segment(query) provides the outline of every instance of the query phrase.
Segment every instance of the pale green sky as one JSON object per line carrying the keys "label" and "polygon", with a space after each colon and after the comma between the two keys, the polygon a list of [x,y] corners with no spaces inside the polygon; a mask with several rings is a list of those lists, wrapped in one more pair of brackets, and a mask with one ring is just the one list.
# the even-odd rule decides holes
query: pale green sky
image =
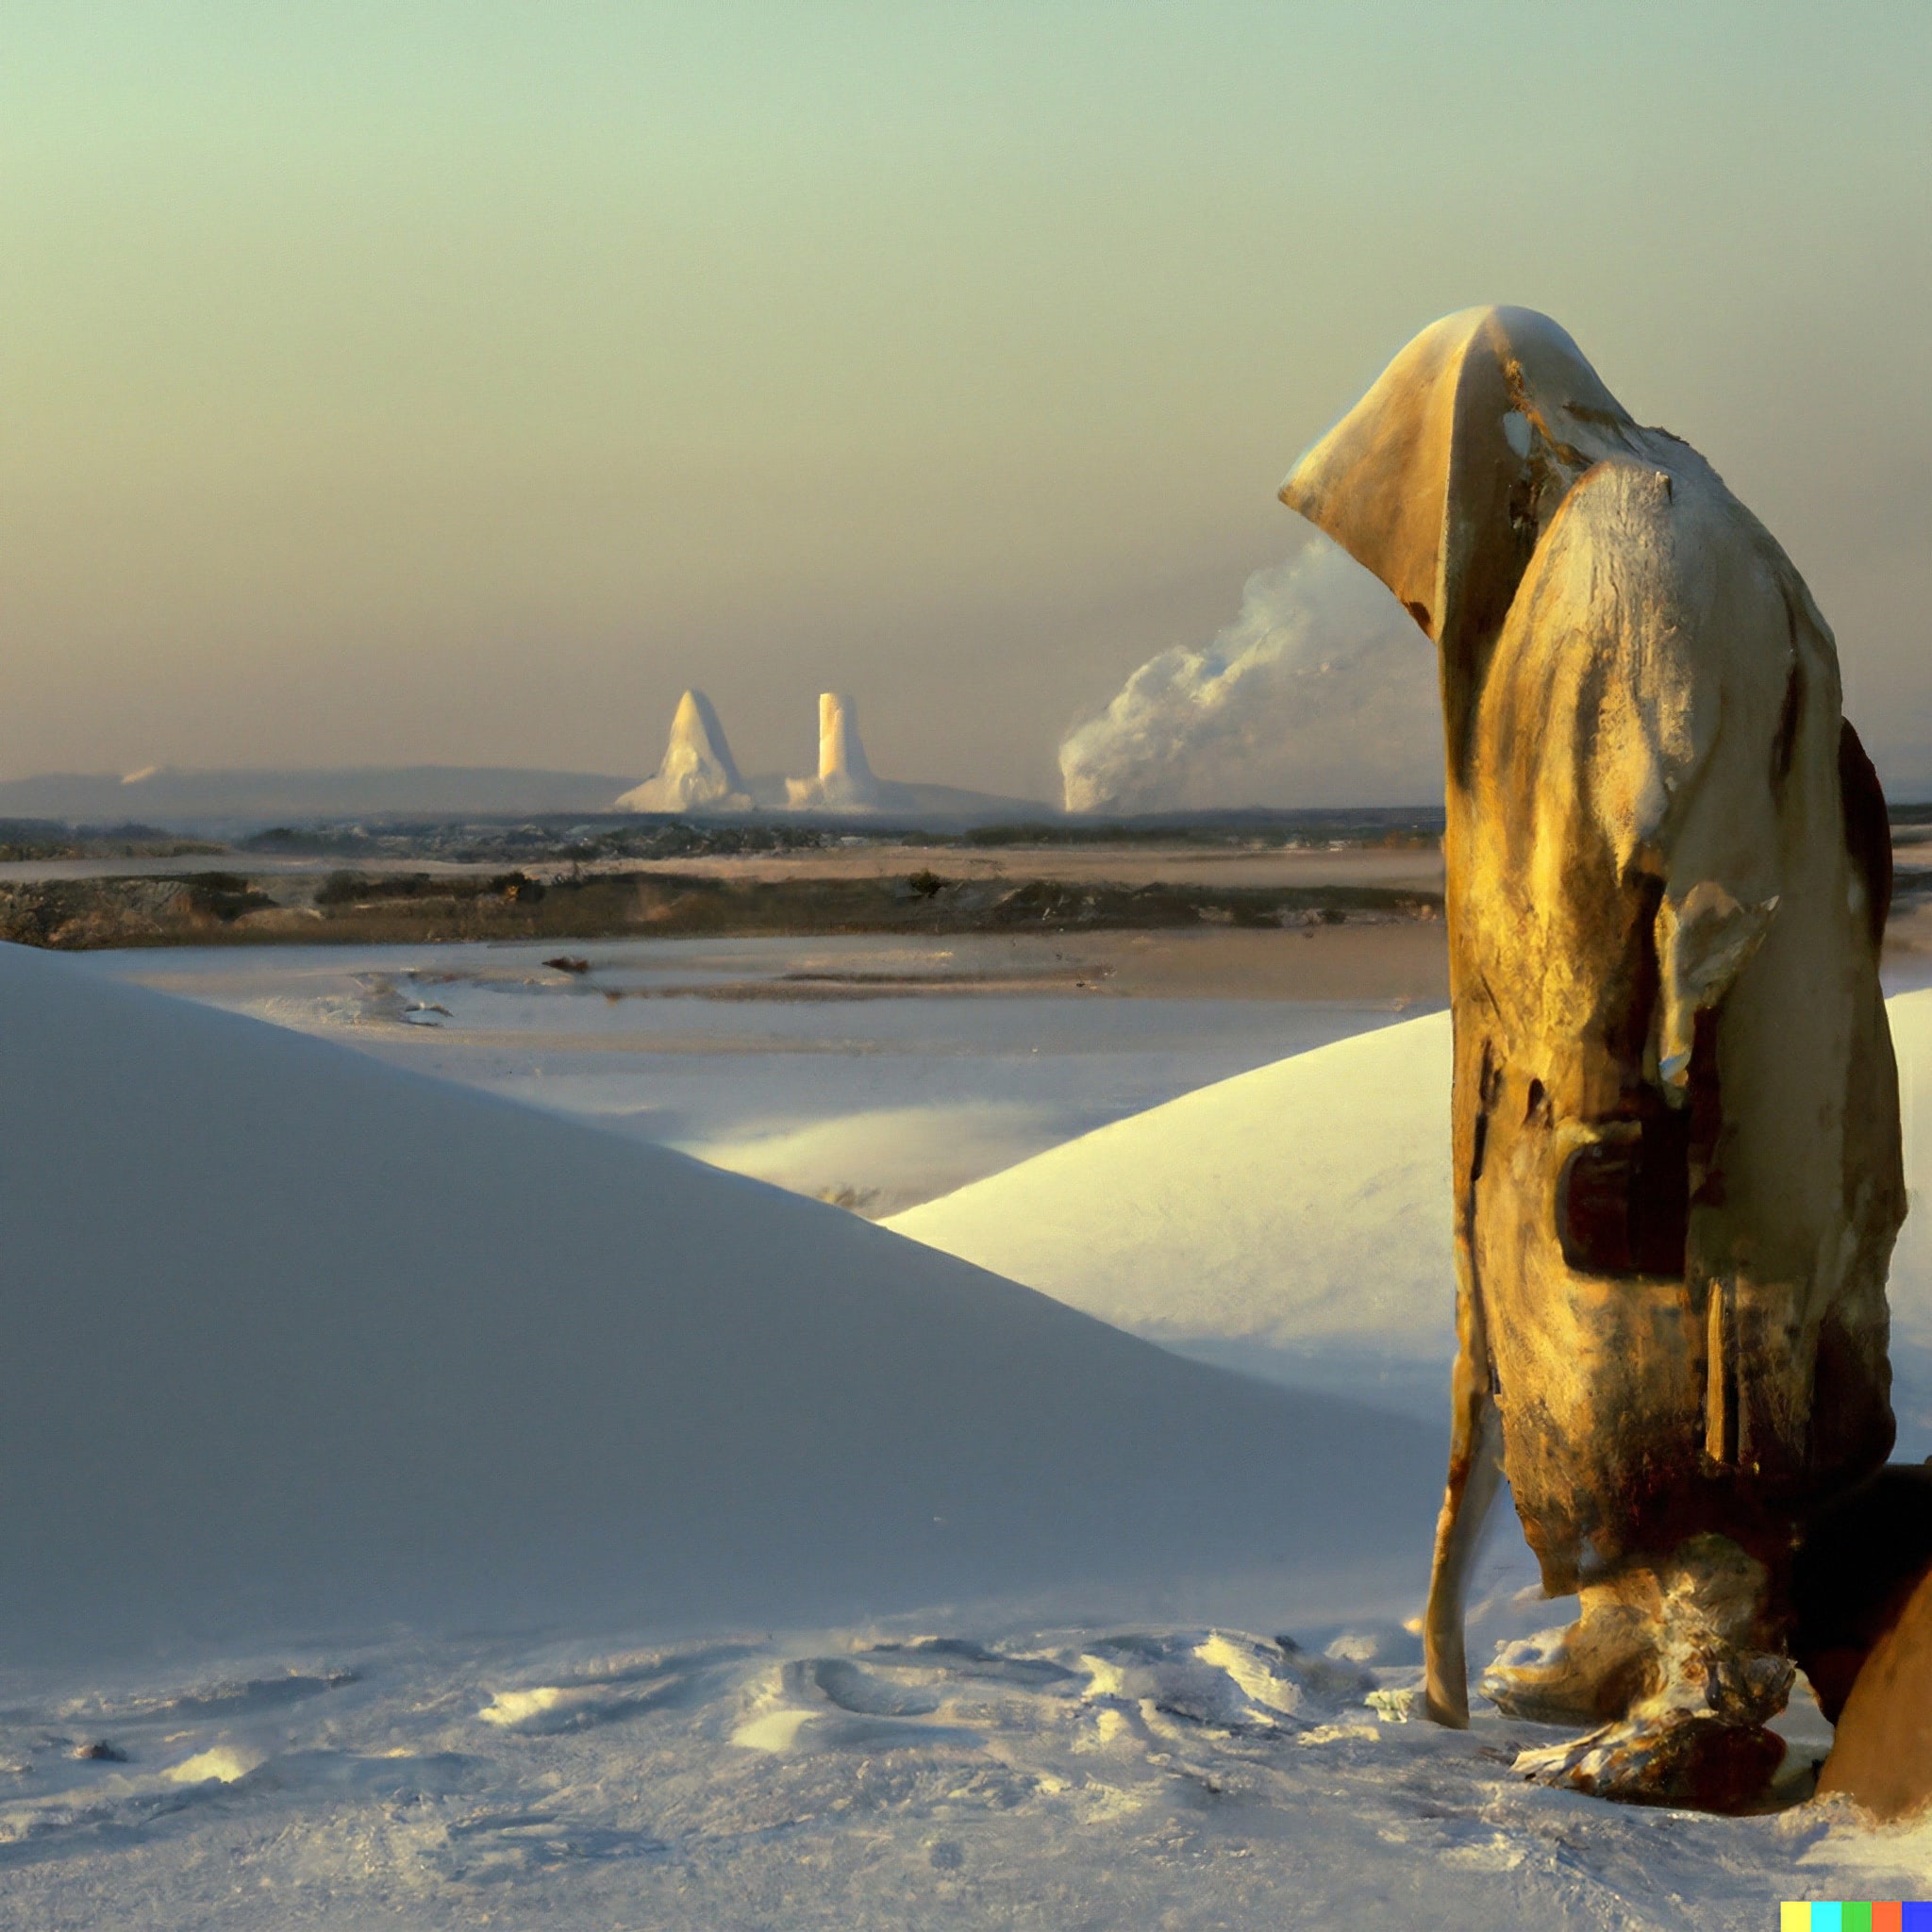
{"label": "pale green sky", "polygon": [[1644,5],[829,4],[103,5],[0,4],[0,624],[6,655],[0,774],[172,763],[503,762],[646,772],[684,684],[708,689],[747,769],[807,768],[820,688],[858,692],[874,763],[887,774],[1047,794],[1060,730],[1155,650],[1208,635],[1235,612],[1243,577],[1298,541],[1273,489],[1292,458],[1425,322],[1480,300],[1541,307],[1565,324],[1628,407],[1699,444],[1792,552],[1839,633],[1853,708],[1892,771],[1932,772],[1932,5]]}

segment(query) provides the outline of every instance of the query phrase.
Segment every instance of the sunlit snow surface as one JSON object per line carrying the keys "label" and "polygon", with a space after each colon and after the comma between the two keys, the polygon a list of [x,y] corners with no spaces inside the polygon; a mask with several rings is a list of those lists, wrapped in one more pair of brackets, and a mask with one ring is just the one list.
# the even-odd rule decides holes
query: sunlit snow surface
{"label": "sunlit snow surface", "polygon": [[[984,1604],[810,1634],[729,1627],[675,1646],[572,1625],[466,1635],[355,1631],[172,1660],[0,1670],[0,1925],[800,1928],[1410,1926],[1762,1927],[1782,1897],[1909,1896],[1932,1868],[1932,1832],[1874,1832],[1815,1805],[1743,1821],[1636,1810],[1527,1787],[1509,1771],[1518,1748],[1553,1735],[1483,1712],[1467,1735],[1407,1721],[1418,1667],[1406,1598],[1343,1568],[1280,1573],[1277,1622],[1249,1594],[1233,1624],[1121,1617],[1102,1597],[1041,1628]],[[302,958],[146,958],[142,976],[200,976],[203,994],[434,1071],[395,1028],[443,1024],[444,1072],[641,1130],[673,1122],[689,1143],[810,1135],[861,1100],[908,1116],[820,1182],[878,1187],[874,1157],[924,1125],[942,1145],[970,1105],[1010,1094],[1041,1046],[1041,1114],[978,1146],[958,1178],[1213,1081],[1399,1015],[1330,1008],[1308,1022],[1277,1008],[1186,1015],[1130,1001],[1115,1015],[1052,993],[1028,1036],[1021,996],[608,1001],[562,985],[527,997],[336,954],[313,956],[315,981],[218,980]],[[1506,1521],[1490,1543],[1472,1612],[1472,1655],[1566,1613],[1533,1598],[1521,1542]],[[1823,1723],[1802,1699],[1785,1723],[1794,1777],[1825,1748]],[[648,1091],[596,1029],[627,1027],[649,1008]],[[527,1404],[509,1358],[490,1395],[513,1428]],[[665,1065],[691,1069],[684,1098],[656,1082]],[[1912,1027],[1907,1084],[1910,1129],[1920,1058]],[[1071,1474],[1046,1464],[1035,1478],[1048,1495]],[[1363,1524],[1384,1519],[1379,1498],[1361,1496]],[[509,1187],[508,1229],[531,1201]],[[1398,1557],[1426,1558],[1408,1528]]]}
{"label": "sunlit snow surface", "polygon": [[[1440,1012],[1321,1048],[1197,1090],[888,1219],[887,1225],[1190,1356],[1293,1386],[1343,1392],[1425,1418],[1441,1417],[1453,1347],[1453,1257],[1447,1101],[1451,1074],[1450,1018]],[[1895,1245],[1889,1286],[1899,1457],[1932,1452],[1932,1217],[1916,1206],[1932,1191],[1932,989],[1894,993],[1888,1008],[1899,1067],[1907,1180],[1914,1207]]]}

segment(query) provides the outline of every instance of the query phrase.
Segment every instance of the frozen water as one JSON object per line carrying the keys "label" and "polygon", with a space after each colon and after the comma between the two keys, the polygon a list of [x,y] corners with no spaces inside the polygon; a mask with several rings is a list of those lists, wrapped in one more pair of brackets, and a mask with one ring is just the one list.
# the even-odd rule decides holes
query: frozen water
{"label": "frozen water", "polygon": [[220,949],[88,955],[86,966],[349,1043],[376,1057],[688,1151],[714,1163],[878,1216],[955,1189],[1074,1137],[1202,1085],[1401,1017],[1390,1002],[1111,998],[1084,988],[1049,942],[970,937],[925,943],[862,936],[830,940],[630,941],[573,947],[592,970],[581,975],[544,966],[556,945]]}

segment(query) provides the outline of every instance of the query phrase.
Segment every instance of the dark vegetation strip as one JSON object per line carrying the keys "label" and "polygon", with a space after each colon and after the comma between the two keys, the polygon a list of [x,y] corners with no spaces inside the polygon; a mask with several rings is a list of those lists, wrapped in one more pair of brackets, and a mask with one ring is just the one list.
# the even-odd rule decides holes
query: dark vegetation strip
{"label": "dark vegetation strip", "polygon": [[601,939],[618,937],[818,935],[870,932],[919,934],[1177,929],[1204,925],[1271,927],[1440,916],[1440,893],[1370,886],[1215,887],[1158,883],[1141,886],[1002,880],[949,880],[925,871],[908,877],[741,879],[664,873],[570,875],[544,881],[520,870],[490,875],[333,874],[323,880],[212,872],[179,877],[66,879],[0,885],[0,939],[67,951],[124,946]]}
{"label": "dark vegetation strip", "polygon": [[133,823],[105,827],[71,826],[62,822],[0,818],[0,862],[37,862],[83,859],[150,858],[166,858],[224,853],[229,848],[205,840],[186,837],[158,827]]}
{"label": "dark vegetation strip", "polygon": [[399,821],[272,827],[240,841],[237,851],[266,856],[444,860],[471,864],[578,863],[796,852],[854,845],[948,849],[1111,846],[1156,843],[1203,847],[1298,848],[1333,845],[1410,849],[1434,845],[1442,834],[1441,809],[1407,808],[1205,812],[1105,820],[1047,819],[949,830],[877,818],[812,819],[808,814],[691,820],[625,814],[520,820]]}

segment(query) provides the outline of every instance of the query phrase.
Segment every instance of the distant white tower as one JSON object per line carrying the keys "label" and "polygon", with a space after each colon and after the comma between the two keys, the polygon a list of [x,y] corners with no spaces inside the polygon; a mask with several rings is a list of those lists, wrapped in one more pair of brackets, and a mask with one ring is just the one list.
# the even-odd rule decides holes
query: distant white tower
{"label": "distant white tower", "polygon": [[819,696],[819,764],[815,778],[787,780],[788,802],[793,808],[860,812],[877,807],[880,787],[870,767],[858,735],[856,700],[845,694],[826,692]]}
{"label": "distant white tower", "polygon": [[675,714],[667,748],[656,774],[615,800],[615,809],[646,812],[673,812],[697,810],[729,811],[749,809],[753,803],[738,773],[715,710],[701,691],[686,690]]}

